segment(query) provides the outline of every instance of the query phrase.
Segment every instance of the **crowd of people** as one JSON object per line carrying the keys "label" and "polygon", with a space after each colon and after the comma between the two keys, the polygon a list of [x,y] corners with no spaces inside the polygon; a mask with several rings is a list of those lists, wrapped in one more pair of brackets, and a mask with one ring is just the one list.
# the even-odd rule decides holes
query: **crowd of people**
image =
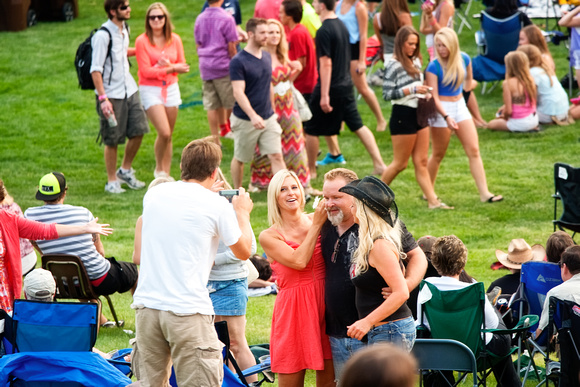
{"label": "crowd of people", "polygon": [[[132,262],[107,257],[100,236],[112,233],[108,224],[99,224],[89,209],[64,203],[69,186],[63,172],[52,172],[40,177],[36,199],[45,204],[21,211],[0,181],[0,307],[10,313],[13,301],[21,296],[23,275],[35,268],[37,252],[79,255],[97,295],[132,292],[140,384],[144,386],[166,386],[173,367],[179,386],[219,386],[223,377],[222,347],[212,323],[227,320],[233,355],[242,369],[256,364],[245,336],[249,273],[259,245],[272,269],[254,285],[270,287],[273,272],[277,290],[271,325],[271,369],[279,375],[279,386],[304,386],[306,369],[316,370],[316,386],[357,385],[414,386],[417,362],[410,356],[426,290],[417,290],[422,279],[441,290],[464,289],[477,281],[464,272],[468,250],[457,236],[425,237],[417,242],[400,219],[395,193],[389,186],[412,157],[417,182],[430,209],[454,210],[435,194],[435,181],[453,133],[464,148],[481,203],[497,203],[504,197],[489,190],[479,147],[477,126],[494,130],[533,131],[541,124],[568,124],[580,111],[568,107],[567,97],[555,74],[555,65],[539,29],[523,13],[519,48],[505,56],[504,104],[488,123],[480,115],[475,96],[471,57],[462,52],[453,26],[454,4],[448,0],[424,3],[420,31],[414,29],[407,1],[386,0],[370,20],[381,46],[385,67],[382,97],[394,105],[388,125],[374,91],[367,85],[365,61],[369,18],[364,1],[307,0],[257,1],[254,15],[242,29],[238,0],[208,0],[195,23],[194,31],[210,137],[192,141],[181,151],[181,181],[171,178],[172,138],[181,101],[177,75],[190,72],[179,35],[174,32],[169,11],[163,3],[152,3],[146,11],[145,30],[130,48],[128,25],[131,9],[127,0],[104,0],[108,21],[93,36],[92,74],[107,174],[106,193],[123,193],[122,183],[133,189],[145,188],[131,166],[151,122],[156,131],[154,179],[143,199],[143,212],[137,221]],[[500,264],[511,272],[490,285],[488,293],[509,296],[517,291],[521,266],[531,260],[559,263],[564,283],[550,293],[579,303],[580,250],[566,233],[556,232],[548,239],[545,250],[531,247],[521,238],[511,241],[508,253],[495,252]],[[340,167],[326,172],[321,192],[312,187],[317,165],[346,164],[337,138],[344,124],[357,135],[371,158],[375,175],[359,178],[354,171]],[[355,87],[375,116],[377,133],[389,128],[393,145],[393,161],[385,166],[372,131],[362,121],[354,94]],[[249,193],[267,190],[268,226],[256,241],[251,220],[253,203]],[[47,273],[32,272],[24,296],[41,301],[52,301],[55,289]],[[515,386],[520,381],[511,361],[505,358],[492,366],[499,386]],[[223,138],[235,141],[231,167],[232,187],[220,169]],[[482,335],[493,354],[504,356],[512,344],[505,334]],[[489,300],[485,302],[486,328],[510,326]],[[499,19],[515,14],[515,0],[499,1],[487,11]],[[323,196],[311,215],[304,212],[308,195]],[[580,19],[575,9],[559,22],[575,29]],[[130,75],[128,56],[137,56],[138,82]],[[422,61],[420,33],[424,35],[430,62],[425,67]],[[318,162],[320,135],[325,137],[329,152]],[[245,164],[250,162],[251,176],[247,192],[242,186]],[[542,313],[538,335],[547,326],[547,305]],[[117,168],[117,149],[127,141],[122,162]],[[100,315],[101,327],[117,325]],[[580,50],[572,51],[571,58],[580,62]],[[229,198],[217,193],[236,188]],[[578,32],[571,43],[580,45]]]}

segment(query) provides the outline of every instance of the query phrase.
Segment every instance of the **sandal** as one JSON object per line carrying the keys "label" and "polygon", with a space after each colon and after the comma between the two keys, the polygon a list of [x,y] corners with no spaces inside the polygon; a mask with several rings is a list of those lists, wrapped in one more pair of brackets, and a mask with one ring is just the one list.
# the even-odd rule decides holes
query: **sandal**
{"label": "sandal", "polygon": [[503,196],[499,195],[493,195],[485,201],[488,203],[494,203],[502,201],[504,199]]}
{"label": "sandal", "polygon": [[453,210],[454,208],[453,206],[449,206],[442,202],[440,202],[437,206],[433,207],[429,207],[430,210],[440,209],[445,210]]}

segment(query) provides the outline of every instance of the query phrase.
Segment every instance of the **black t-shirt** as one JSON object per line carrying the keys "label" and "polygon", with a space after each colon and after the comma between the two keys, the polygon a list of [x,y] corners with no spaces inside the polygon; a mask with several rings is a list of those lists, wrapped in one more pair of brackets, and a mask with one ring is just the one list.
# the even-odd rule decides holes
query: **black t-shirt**
{"label": "black t-shirt", "polygon": [[501,289],[501,294],[505,296],[515,294],[520,284],[520,271],[515,273],[511,273],[497,279],[491,283],[486,292],[490,292],[495,286],[499,286]]}
{"label": "black t-shirt", "polygon": [[[356,294],[355,287],[350,278],[351,257],[358,246],[358,227],[356,223],[339,237],[336,228],[327,220],[321,231],[321,240],[322,254],[325,261],[326,268],[325,291],[326,315],[326,331],[328,335],[336,337],[347,337],[347,327],[359,319],[355,300]],[[402,228],[401,244],[405,253],[419,247],[412,235],[407,229],[403,222],[401,222]]]}
{"label": "black t-shirt", "polygon": [[[350,51],[349,34],[347,29],[343,22],[337,19],[326,19],[317,31],[315,40],[316,44],[316,51],[318,62],[318,71],[320,75],[320,62],[319,58],[325,56],[331,59],[332,63],[332,69],[330,85],[330,97],[334,94],[352,93],[353,86],[350,74],[350,61],[351,55]],[[319,77],[313,93],[320,94],[320,76]]]}
{"label": "black t-shirt", "polygon": [[[230,61],[230,77],[232,81],[241,80],[245,81],[245,93],[252,107],[257,114],[265,120],[274,114],[271,104],[270,93],[270,89],[272,72],[271,55],[267,52],[262,50],[262,58],[258,58],[244,50],[242,50]],[[236,101],[233,111],[236,117],[249,121],[249,118]]]}

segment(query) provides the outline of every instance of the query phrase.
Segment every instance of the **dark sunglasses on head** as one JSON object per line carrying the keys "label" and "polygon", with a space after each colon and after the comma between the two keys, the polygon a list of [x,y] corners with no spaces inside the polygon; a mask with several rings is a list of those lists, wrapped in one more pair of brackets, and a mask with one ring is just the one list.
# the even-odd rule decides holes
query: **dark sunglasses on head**
{"label": "dark sunglasses on head", "polygon": [[127,10],[130,6],[129,3],[128,5],[123,5],[118,8],[119,10],[123,11]]}
{"label": "dark sunglasses on head", "polygon": [[152,21],[156,19],[161,20],[165,19],[165,15],[152,15],[148,16],[148,19]]}

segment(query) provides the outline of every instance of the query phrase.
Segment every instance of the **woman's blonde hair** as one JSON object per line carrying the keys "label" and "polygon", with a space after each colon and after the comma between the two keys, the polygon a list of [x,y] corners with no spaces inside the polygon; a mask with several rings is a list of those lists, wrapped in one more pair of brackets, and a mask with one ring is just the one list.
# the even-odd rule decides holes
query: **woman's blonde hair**
{"label": "woman's blonde hair", "polygon": [[165,23],[163,29],[164,36],[167,44],[171,43],[172,37],[172,32],[174,28],[171,19],[169,12],[164,4],[160,2],[155,2],[150,5],[147,10],[145,20],[145,32],[151,45],[154,45],[153,31],[150,25],[149,18],[150,13],[152,10],[159,9],[162,11],[165,16]]}
{"label": "woman's blonde hair", "polygon": [[519,46],[517,50],[522,52],[527,55],[529,63],[530,68],[535,67],[539,67],[543,69],[548,76],[550,80],[550,86],[553,86],[553,82],[552,78],[555,74],[553,70],[546,60],[542,55],[541,51],[536,46],[529,44],[524,44],[526,45]]}
{"label": "woman's blonde hair", "polygon": [[530,99],[534,101],[536,100],[536,86],[529,70],[529,64],[528,57],[522,51],[512,51],[505,56],[506,72],[505,79],[516,78],[523,87],[525,92]]}
{"label": "woman's blonde hair", "polygon": [[377,239],[384,239],[394,244],[398,252],[401,259],[406,259],[406,254],[402,252],[401,243],[401,227],[400,222],[397,218],[393,228],[383,219],[361,201],[354,197],[354,201],[356,208],[356,215],[359,225],[359,244],[352,257],[352,261],[355,265],[355,274],[365,273],[369,268],[368,257]]}
{"label": "woman's blonde hair", "polygon": [[277,172],[272,178],[268,187],[267,197],[268,215],[268,219],[270,226],[277,224],[279,225],[283,223],[279,206],[278,205],[278,199],[282,185],[287,177],[292,177],[295,181],[300,191],[300,206],[303,211],[305,204],[305,197],[304,190],[296,174],[294,172],[284,169]]}
{"label": "woman's blonde hair", "polygon": [[289,60],[288,55],[288,45],[285,33],[284,27],[281,22],[275,19],[268,19],[268,25],[275,24],[279,28],[280,34],[280,41],[276,47],[276,55],[278,59],[282,64],[286,64]]}
{"label": "woman's blonde hair", "polygon": [[466,76],[466,69],[464,66],[457,35],[453,29],[447,27],[443,27],[435,34],[434,41],[436,45],[438,40],[442,44],[448,49],[449,55],[444,66],[443,60],[440,56],[438,51],[435,46],[436,56],[443,70],[443,77],[442,84],[447,85],[451,85],[455,91],[463,84]]}

